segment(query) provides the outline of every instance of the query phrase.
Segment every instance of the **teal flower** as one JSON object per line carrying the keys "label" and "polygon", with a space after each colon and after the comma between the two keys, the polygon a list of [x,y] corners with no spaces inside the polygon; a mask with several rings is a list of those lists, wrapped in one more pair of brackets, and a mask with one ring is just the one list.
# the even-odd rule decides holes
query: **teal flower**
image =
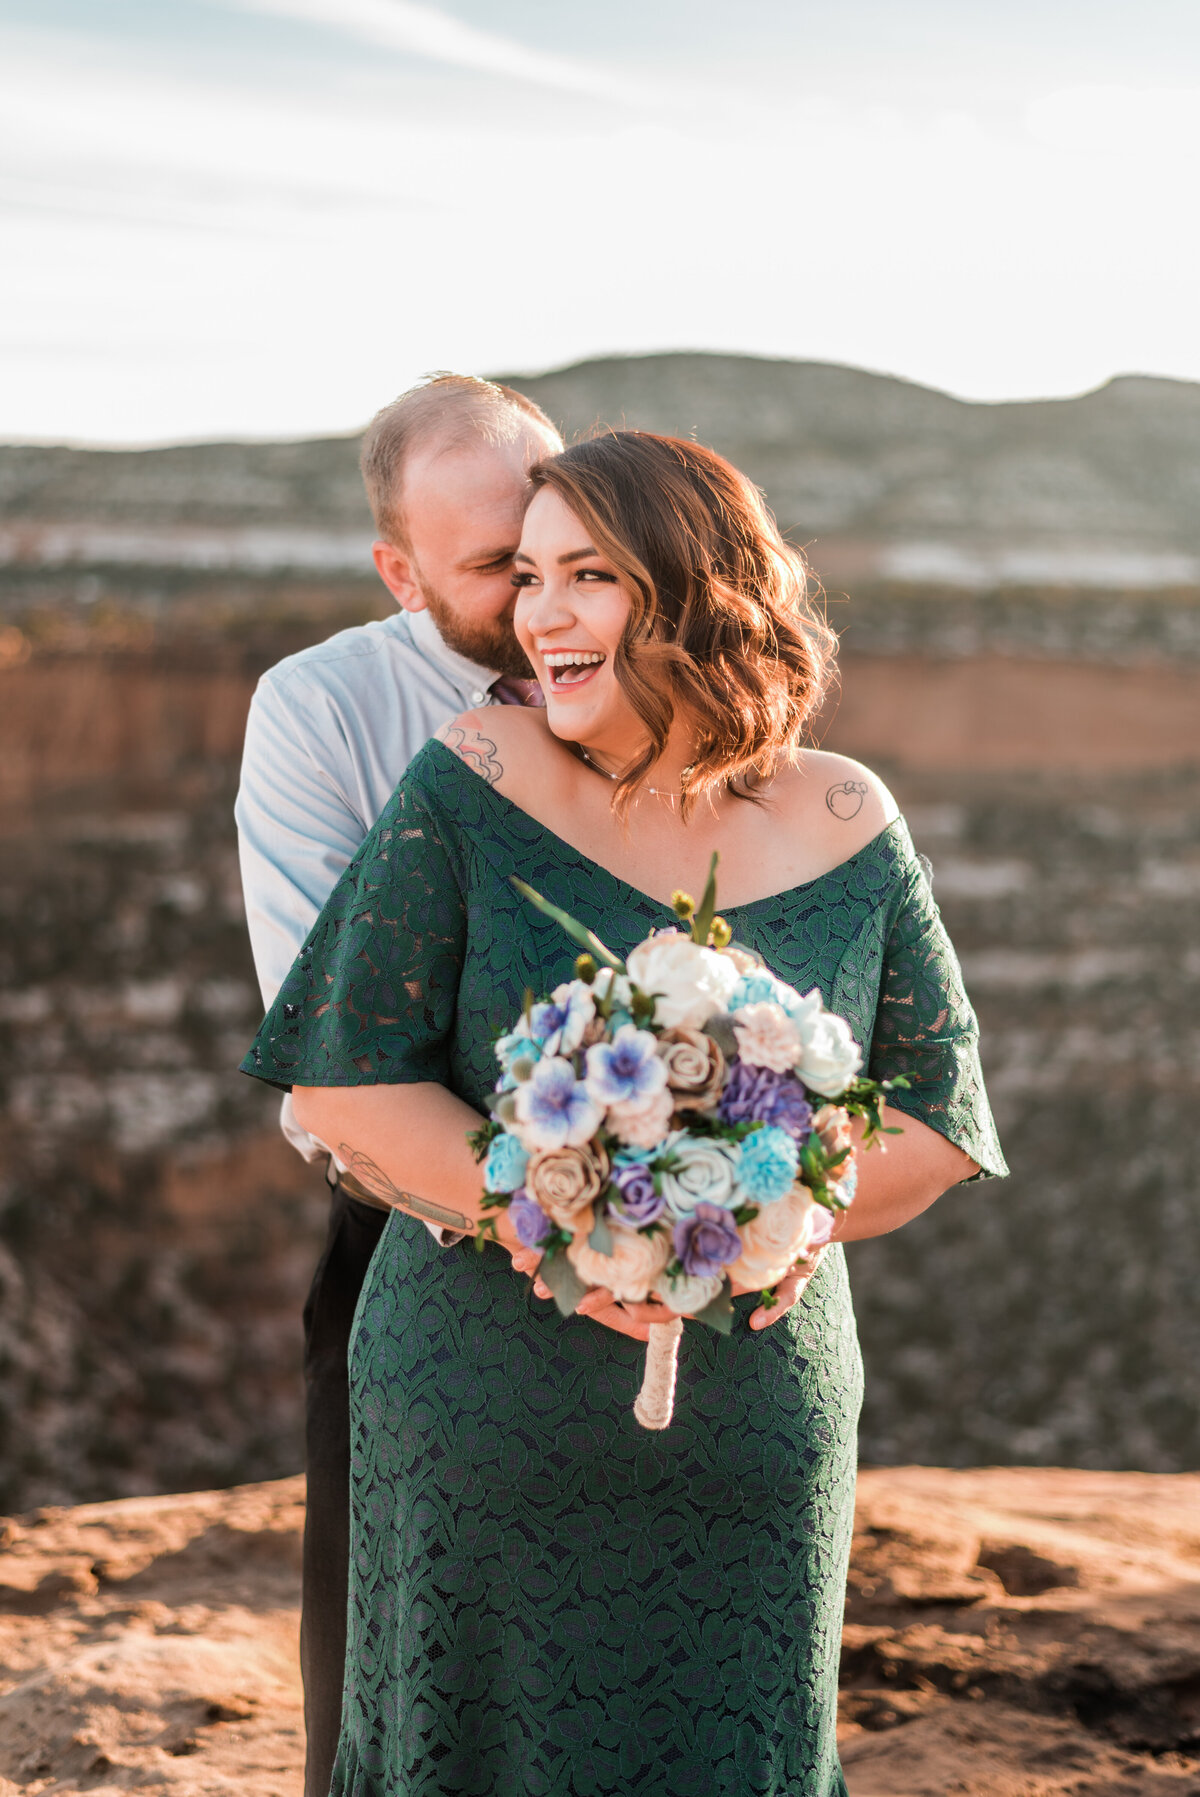
{"label": "teal flower", "polygon": [[737,1179],[742,1195],[749,1202],[761,1205],[773,1202],[785,1196],[794,1183],[798,1164],[798,1149],[794,1138],[781,1128],[768,1126],[751,1133],[741,1144],[737,1167]]}

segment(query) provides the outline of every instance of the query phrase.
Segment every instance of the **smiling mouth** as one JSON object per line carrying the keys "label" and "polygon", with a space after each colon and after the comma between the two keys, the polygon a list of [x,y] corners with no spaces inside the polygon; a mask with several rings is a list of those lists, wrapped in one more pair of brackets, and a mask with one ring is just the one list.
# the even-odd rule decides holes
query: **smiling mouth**
{"label": "smiling mouth", "polygon": [[563,689],[578,686],[593,676],[606,659],[602,653],[590,651],[551,651],[543,654],[542,659],[555,689]]}

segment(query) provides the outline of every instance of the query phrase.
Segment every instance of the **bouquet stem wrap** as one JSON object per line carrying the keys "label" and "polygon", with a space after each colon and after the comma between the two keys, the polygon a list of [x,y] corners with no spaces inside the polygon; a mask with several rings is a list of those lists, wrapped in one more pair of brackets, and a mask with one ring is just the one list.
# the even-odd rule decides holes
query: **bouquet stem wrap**
{"label": "bouquet stem wrap", "polygon": [[672,1421],[677,1368],[678,1350],[683,1331],[683,1318],[677,1316],[666,1324],[650,1324],[643,1382],[634,1407],[635,1418],[642,1427],[651,1430],[664,1430]]}

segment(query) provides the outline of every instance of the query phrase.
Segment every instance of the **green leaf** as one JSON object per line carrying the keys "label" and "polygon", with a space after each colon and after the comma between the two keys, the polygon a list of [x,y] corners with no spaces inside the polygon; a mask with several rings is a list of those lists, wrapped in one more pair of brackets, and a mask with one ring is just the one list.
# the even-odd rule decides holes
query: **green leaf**
{"label": "green leaf", "polygon": [[560,1249],[552,1253],[547,1251],[538,1269],[539,1276],[550,1290],[561,1315],[568,1317],[572,1315],[589,1288],[580,1278],[564,1251]]}
{"label": "green leaf", "polygon": [[613,1251],[613,1241],[610,1229],[606,1220],[603,1215],[596,1213],[594,1225],[588,1239],[588,1246],[596,1252],[611,1258]]}
{"label": "green leaf", "polygon": [[719,858],[718,852],[714,852],[711,859],[709,874],[703,897],[693,917],[692,924],[692,940],[703,946],[707,946],[709,934],[716,911],[716,874]]}
{"label": "green leaf", "polygon": [[725,1335],[731,1332],[735,1313],[732,1301],[731,1284],[725,1277],[720,1291],[703,1309],[695,1313],[692,1320],[702,1323]]}
{"label": "green leaf", "polygon": [[515,889],[541,912],[557,921],[570,938],[583,950],[590,953],[599,961],[618,972],[624,972],[624,964],[595,934],[569,915],[566,911],[544,898],[533,888],[517,876],[511,875],[510,880]]}

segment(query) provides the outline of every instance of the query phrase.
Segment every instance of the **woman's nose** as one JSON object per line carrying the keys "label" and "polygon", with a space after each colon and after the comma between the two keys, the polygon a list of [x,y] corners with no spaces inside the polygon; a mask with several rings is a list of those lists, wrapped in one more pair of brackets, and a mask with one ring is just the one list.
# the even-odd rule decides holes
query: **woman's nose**
{"label": "woman's nose", "polygon": [[526,617],[526,624],[532,635],[541,635],[570,624],[574,618],[573,610],[568,603],[568,590],[564,582],[550,578],[532,595]]}

